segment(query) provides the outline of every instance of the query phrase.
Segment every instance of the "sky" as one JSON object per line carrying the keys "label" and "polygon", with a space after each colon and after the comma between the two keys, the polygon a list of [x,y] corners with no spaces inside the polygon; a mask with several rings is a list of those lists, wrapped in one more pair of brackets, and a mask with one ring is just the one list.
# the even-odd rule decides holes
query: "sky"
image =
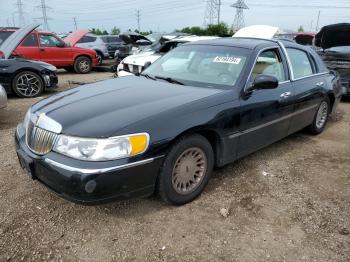
{"label": "sky", "polygon": [[[141,31],[168,32],[188,26],[203,26],[207,0],[199,0],[113,0],[46,0],[46,5],[50,7],[47,12],[50,30],[59,33],[68,32],[74,30],[73,17],[76,17],[78,29],[88,28],[99,28],[109,31],[115,26],[123,31],[137,29],[136,10],[140,10],[140,19]],[[250,9],[244,11],[245,25],[264,24],[277,26],[283,29],[296,30],[301,24],[305,31],[316,31],[318,12],[320,11],[319,27],[329,24],[341,22],[350,22],[350,0],[245,0]],[[17,0],[0,0],[0,26],[19,26],[20,19],[18,15]],[[41,22],[42,12],[40,8],[41,0],[22,0],[24,13],[25,23]],[[237,0],[221,0],[221,21],[232,25],[235,15],[235,9],[229,6]]]}

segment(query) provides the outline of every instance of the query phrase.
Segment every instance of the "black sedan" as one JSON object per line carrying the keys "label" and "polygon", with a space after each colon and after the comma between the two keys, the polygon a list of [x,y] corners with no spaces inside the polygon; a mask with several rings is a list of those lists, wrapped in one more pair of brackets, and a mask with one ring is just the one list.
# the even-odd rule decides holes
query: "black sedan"
{"label": "black sedan", "polygon": [[147,196],[157,192],[164,201],[179,205],[191,201],[201,194],[209,180],[213,167],[221,167],[264,147],[306,127],[313,134],[319,134],[324,130],[329,116],[335,109],[341,97],[341,88],[338,77],[329,72],[317,54],[309,48],[285,41],[236,38],[227,38],[185,44],[168,53],[145,70],[141,75],[118,78],[76,88],[57,94],[34,105],[27,113],[23,122],[18,125],[15,138],[20,163],[29,175],[66,199],[82,203],[95,203],[124,198]]}
{"label": "black sedan", "polygon": [[0,83],[5,89],[8,94],[13,93],[20,97],[26,98],[35,97],[41,95],[43,91],[49,89],[56,88],[58,80],[56,74],[56,68],[49,64],[41,62],[22,59],[20,58],[15,58],[13,59],[0,59]]}

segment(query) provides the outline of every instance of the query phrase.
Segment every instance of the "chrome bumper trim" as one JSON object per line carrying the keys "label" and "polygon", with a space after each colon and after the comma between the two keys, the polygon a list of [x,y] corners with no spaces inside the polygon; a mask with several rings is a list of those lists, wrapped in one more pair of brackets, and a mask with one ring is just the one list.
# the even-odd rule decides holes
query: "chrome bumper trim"
{"label": "chrome bumper trim", "polygon": [[142,165],[147,164],[152,162],[156,159],[163,157],[164,156],[158,156],[160,157],[152,158],[135,162],[118,166],[105,168],[93,169],[88,169],[78,168],[70,166],[65,165],[57,162],[46,157],[44,161],[48,164],[68,171],[75,172],[82,174],[100,174],[108,172],[116,171],[125,169]]}

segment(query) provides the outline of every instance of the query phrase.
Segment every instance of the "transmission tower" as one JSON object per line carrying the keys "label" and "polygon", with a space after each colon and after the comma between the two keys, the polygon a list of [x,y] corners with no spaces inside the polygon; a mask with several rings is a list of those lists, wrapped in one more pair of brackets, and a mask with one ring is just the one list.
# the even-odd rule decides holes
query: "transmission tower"
{"label": "transmission tower", "polygon": [[214,24],[217,20],[217,24],[221,23],[220,22],[221,1],[222,0],[208,0],[206,1],[207,3],[205,13],[204,22],[204,26],[206,26],[210,24]]}
{"label": "transmission tower", "polygon": [[21,0],[17,0],[16,7],[17,5],[18,19],[20,28],[21,27],[25,25],[24,13],[23,8],[23,4]]}
{"label": "transmission tower", "polygon": [[140,32],[140,22],[141,18],[140,20],[141,17],[140,10],[136,10],[136,14],[137,24],[138,31]]}
{"label": "transmission tower", "polygon": [[236,12],[232,28],[236,31],[244,27],[245,25],[244,16],[243,11],[249,8],[244,1],[245,0],[236,0],[238,1],[230,6],[236,8]]}
{"label": "transmission tower", "polygon": [[48,21],[49,20],[51,19],[47,16],[47,9],[50,9],[50,7],[46,5],[45,0],[41,0],[41,5],[38,6],[38,8],[41,8],[42,12],[42,14],[43,16],[39,18],[43,20],[43,29],[46,31],[50,31]]}

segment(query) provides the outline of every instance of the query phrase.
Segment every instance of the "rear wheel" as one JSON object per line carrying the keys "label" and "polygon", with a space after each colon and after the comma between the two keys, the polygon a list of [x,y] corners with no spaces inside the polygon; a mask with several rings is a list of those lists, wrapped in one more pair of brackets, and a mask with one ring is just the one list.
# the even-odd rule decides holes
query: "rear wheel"
{"label": "rear wheel", "polygon": [[328,98],[325,98],[320,104],[316,113],[314,117],[314,119],[312,123],[308,128],[309,132],[316,135],[322,133],[325,128],[326,124],[327,124],[330,111],[330,102]]}
{"label": "rear wheel", "polygon": [[165,201],[174,204],[179,205],[187,203],[193,200],[201,194],[208,182],[212,172],[214,163],[214,156],[212,148],[210,144],[203,136],[197,135],[193,135],[191,136],[182,138],[172,146],[164,161],[158,180],[158,191],[161,198]]}
{"label": "rear wheel", "polygon": [[75,61],[74,65],[74,69],[76,73],[85,74],[90,72],[92,68],[92,63],[90,59],[86,57],[82,56],[83,57],[78,57]]}
{"label": "rear wheel", "polygon": [[43,81],[39,75],[31,71],[25,71],[18,73],[14,78],[12,86],[13,90],[17,96],[24,98],[28,98],[35,97],[39,95],[43,92],[44,88],[44,85]]}

